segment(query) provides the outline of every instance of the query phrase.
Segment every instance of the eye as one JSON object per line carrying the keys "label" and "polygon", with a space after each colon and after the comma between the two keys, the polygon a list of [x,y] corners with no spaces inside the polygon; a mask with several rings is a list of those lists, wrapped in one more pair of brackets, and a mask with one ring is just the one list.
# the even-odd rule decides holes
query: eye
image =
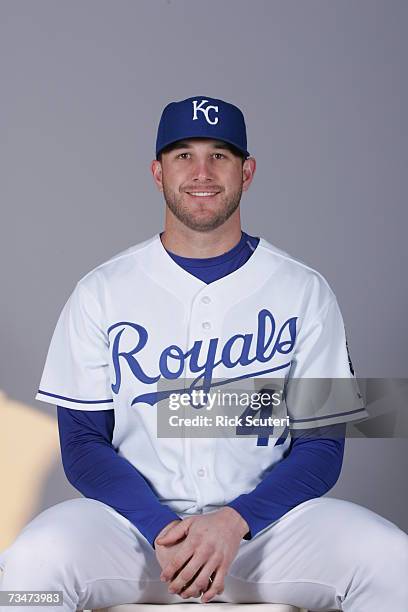
{"label": "eye", "polygon": [[224,159],[225,157],[225,155],[221,153],[214,153],[214,157],[217,159]]}
{"label": "eye", "polygon": [[181,154],[177,155],[177,159],[187,159],[187,156],[191,154],[189,153],[185,152],[187,153],[179,153]]}

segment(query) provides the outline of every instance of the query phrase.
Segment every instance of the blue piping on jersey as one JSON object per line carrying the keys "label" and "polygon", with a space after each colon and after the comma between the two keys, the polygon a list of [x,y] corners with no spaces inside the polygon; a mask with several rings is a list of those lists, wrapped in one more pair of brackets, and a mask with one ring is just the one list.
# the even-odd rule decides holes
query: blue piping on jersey
{"label": "blue piping on jersey", "polygon": [[340,416],[353,414],[358,413],[362,411],[366,411],[364,407],[351,411],[335,413],[331,414],[332,415],[317,416],[301,419],[293,419],[292,417],[291,421],[295,423],[300,423],[319,420],[329,419],[331,418]]}
{"label": "blue piping on jersey", "polygon": [[91,404],[112,403],[114,399],[96,400],[82,400],[70,398],[55,394],[43,391],[39,388],[38,393],[51,397],[77,403],[87,404]]}

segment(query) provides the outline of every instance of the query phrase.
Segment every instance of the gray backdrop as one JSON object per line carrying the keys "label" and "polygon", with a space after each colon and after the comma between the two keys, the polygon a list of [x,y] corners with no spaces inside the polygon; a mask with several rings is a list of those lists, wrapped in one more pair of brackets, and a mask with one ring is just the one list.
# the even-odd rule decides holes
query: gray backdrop
{"label": "gray backdrop", "polygon": [[[335,291],[344,316],[353,360],[359,377],[406,377],[407,233],[407,133],[405,115],[408,107],[406,73],[408,3],[403,0],[250,0],[69,0],[4,0],[0,2],[1,136],[0,182],[2,209],[1,264],[1,387],[10,396],[55,415],[55,408],[34,401],[50,338],[61,309],[78,279],[105,259],[163,229],[164,205],[150,177],[149,164],[153,157],[155,132],[162,107],[170,101],[196,95],[220,97],[238,104],[246,115],[250,150],[258,161],[257,177],[242,202],[243,229],[261,236],[323,272]],[[329,495],[361,503],[408,530],[406,476],[407,440],[349,439],[341,479]],[[43,508],[75,494],[59,466],[44,491]]]}

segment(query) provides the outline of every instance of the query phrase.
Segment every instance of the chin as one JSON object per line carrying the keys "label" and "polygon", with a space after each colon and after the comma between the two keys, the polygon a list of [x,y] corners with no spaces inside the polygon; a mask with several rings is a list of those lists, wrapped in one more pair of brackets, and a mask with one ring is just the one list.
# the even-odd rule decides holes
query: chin
{"label": "chin", "polygon": [[200,221],[196,219],[181,219],[184,225],[186,225],[190,229],[201,232],[206,232],[211,231],[217,228],[224,223],[225,220],[217,218],[215,219],[203,221]]}

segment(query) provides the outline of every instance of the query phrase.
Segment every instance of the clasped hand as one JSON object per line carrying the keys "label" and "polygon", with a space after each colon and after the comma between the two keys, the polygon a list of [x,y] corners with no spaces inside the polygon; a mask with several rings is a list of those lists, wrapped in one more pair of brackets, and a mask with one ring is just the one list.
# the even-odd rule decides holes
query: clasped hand
{"label": "clasped hand", "polygon": [[185,599],[191,597],[201,597],[201,603],[208,603],[214,596],[223,592],[225,576],[238,551],[241,539],[249,530],[247,523],[232,507],[224,507],[217,511],[202,515],[188,517],[170,524],[166,526],[155,540],[156,556],[162,569],[161,580],[169,583],[169,592],[178,594]]}

